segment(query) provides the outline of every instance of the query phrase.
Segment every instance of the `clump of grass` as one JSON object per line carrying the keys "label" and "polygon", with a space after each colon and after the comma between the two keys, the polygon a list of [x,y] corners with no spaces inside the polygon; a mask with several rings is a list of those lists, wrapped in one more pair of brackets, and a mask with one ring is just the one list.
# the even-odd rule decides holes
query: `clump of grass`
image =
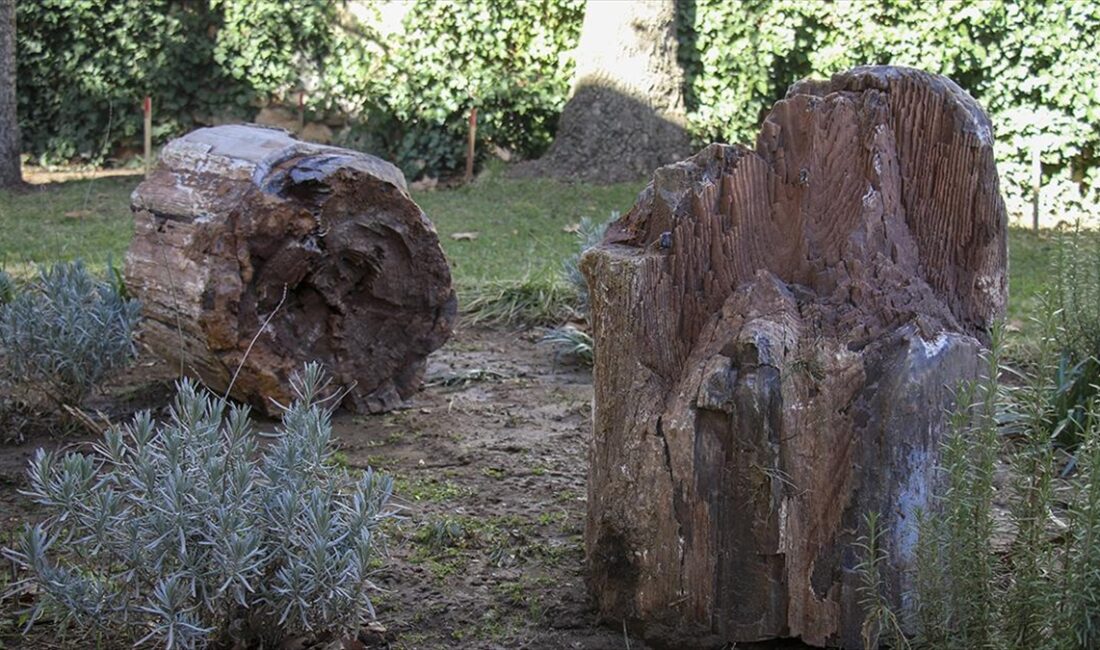
{"label": "clump of grass", "polygon": [[587,332],[573,325],[567,325],[551,329],[541,338],[540,342],[554,347],[556,356],[560,358],[568,358],[588,367],[592,366],[594,360],[593,339]]}
{"label": "clump of grass", "polygon": [[497,280],[480,283],[465,291],[465,315],[469,323],[482,324],[532,326],[547,326],[556,324],[572,318],[576,314],[575,291],[555,274],[547,271],[526,274],[518,280]]}
{"label": "clump of grass", "polygon": [[456,548],[462,545],[467,536],[467,531],[461,520],[455,517],[445,516],[430,521],[421,526],[415,535],[415,541],[425,546],[434,553],[439,553],[445,549]]}

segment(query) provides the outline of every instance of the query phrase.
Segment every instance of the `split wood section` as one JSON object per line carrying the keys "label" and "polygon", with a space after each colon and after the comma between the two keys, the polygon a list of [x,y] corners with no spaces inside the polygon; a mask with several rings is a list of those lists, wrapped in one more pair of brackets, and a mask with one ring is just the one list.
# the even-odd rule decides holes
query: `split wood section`
{"label": "split wood section", "polygon": [[367,154],[297,141],[283,130],[236,125],[197,130],[166,145],[156,168],[131,196],[136,233],[126,259],[126,281],[144,306],[143,340],[157,353],[218,392],[232,387],[232,396],[273,414],[291,399],[289,376],[307,361],[321,360],[339,385],[351,387],[343,405],[361,413],[393,409],[419,388],[427,355],[449,339],[457,310],[450,272],[433,226],[408,194],[405,179],[397,167]]}
{"label": "split wood section", "polygon": [[855,542],[865,513],[879,512],[885,532],[887,596],[902,610],[916,535],[915,512],[929,507],[940,443],[956,382],[977,375],[981,345],[1006,303],[1006,213],[998,188],[989,120],[974,100],[947,78],[894,67],[857,68],[827,81],[796,83],[765,119],[755,150],[713,144],[686,161],[659,169],[635,205],[581,261],[591,291],[595,349],[595,412],[590,457],[586,546],[591,586],[602,616],[627,621],[655,641],[702,644],[796,636],[816,645],[860,646]]}

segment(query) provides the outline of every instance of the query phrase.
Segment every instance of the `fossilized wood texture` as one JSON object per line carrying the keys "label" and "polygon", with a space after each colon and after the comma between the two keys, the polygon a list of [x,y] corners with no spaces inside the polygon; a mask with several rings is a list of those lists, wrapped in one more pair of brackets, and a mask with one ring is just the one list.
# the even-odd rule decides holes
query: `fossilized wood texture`
{"label": "fossilized wood texture", "polygon": [[269,413],[290,399],[289,375],[309,360],[321,360],[338,383],[351,387],[343,406],[362,413],[393,409],[419,388],[427,355],[448,340],[457,311],[449,269],[432,224],[408,195],[404,178],[395,166],[366,154],[296,141],[283,130],[235,125],[198,130],[167,144],[153,173],[131,195],[136,231],[126,259],[126,277],[130,290],[142,300],[145,319],[143,338],[154,351],[219,392],[227,389],[238,366],[242,369],[232,387],[232,395]]}
{"label": "fossilized wood texture", "polygon": [[980,345],[1006,305],[1006,215],[998,187],[989,121],[973,99],[947,79],[905,68],[857,68],[825,82],[796,84],[766,117],[755,150],[713,144],[686,161],[659,169],[633,208],[581,262],[590,287],[596,355],[594,433],[590,450],[586,547],[591,587],[603,617],[632,622],[652,639],[701,645],[797,636],[810,643],[858,647],[863,616],[858,606],[855,542],[865,513],[879,512],[891,561],[886,570],[888,595],[902,610],[915,538],[914,512],[928,505],[945,419],[957,381],[977,376]]}

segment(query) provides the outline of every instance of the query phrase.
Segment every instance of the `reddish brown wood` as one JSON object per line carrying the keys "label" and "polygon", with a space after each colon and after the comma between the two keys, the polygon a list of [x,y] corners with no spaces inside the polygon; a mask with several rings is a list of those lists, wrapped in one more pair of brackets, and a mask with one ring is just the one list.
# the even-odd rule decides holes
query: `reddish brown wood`
{"label": "reddish brown wood", "polygon": [[321,360],[338,383],[352,387],[343,405],[361,413],[391,410],[418,389],[428,354],[442,345],[450,335],[457,308],[450,273],[432,224],[408,195],[404,177],[395,166],[367,154],[297,141],[282,130],[251,126],[224,126],[199,130],[167,144],[152,175],[132,195],[136,234],[127,256],[126,277],[130,290],[142,300],[145,319],[142,336],[151,348],[219,392],[227,389],[238,366],[240,370],[231,394],[271,414],[290,399],[288,377],[307,360]]}
{"label": "reddish brown wood", "polygon": [[946,78],[898,67],[855,68],[826,82],[795,84],[765,119],[755,150],[713,144],[686,161],[659,169],[635,206],[581,262],[590,287],[596,355],[594,433],[591,445],[586,543],[591,587],[602,614],[681,647],[797,636],[813,644],[858,647],[862,613],[858,607],[854,544],[864,513],[881,513],[890,557],[887,595],[902,609],[915,537],[914,512],[929,505],[938,450],[954,385],[977,372],[980,343],[1006,306],[1006,218],[994,162],[990,122],[974,100]]}

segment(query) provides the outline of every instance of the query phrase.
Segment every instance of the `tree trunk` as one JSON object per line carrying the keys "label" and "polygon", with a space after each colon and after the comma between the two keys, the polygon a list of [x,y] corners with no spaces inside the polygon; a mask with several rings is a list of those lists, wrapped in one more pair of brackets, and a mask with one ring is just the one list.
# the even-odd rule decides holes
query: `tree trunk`
{"label": "tree trunk", "polygon": [[939,448],[956,382],[977,376],[981,343],[1006,305],[1006,218],[995,169],[990,122],[975,101],[948,79],[908,69],[869,66],[838,75],[829,82],[795,84],[765,119],[755,150],[713,144],[688,160],[658,170],[632,211],[611,226],[603,243],[581,260],[591,292],[596,359],[594,433],[591,444],[586,545],[591,587],[602,615],[673,643],[705,645],[798,636],[810,644],[859,647],[863,615],[858,604],[855,542],[865,513],[878,512],[890,561],[885,568],[886,598],[906,612],[918,509],[930,507]]}
{"label": "tree trunk", "polygon": [[144,339],[152,349],[219,392],[228,388],[239,365],[240,371],[230,394],[271,414],[291,398],[288,377],[306,361],[320,359],[340,384],[352,387],[343,404],[361,413],[391,410],[418,389],[428,354],[442,345],[450,335],[457,308],[449,270],[432,225],[407,193],[404,176],[394,166],[366,154],[296,141],[284,131],[252,126],[225,126],[195,131],[166,145],[155,172],[132,195],[136,234],[127,256],[126,277],[130,290],[144,303]]}
{"label": "tree trunk", "polygon": [[633,2],[588,1],[578,46],[574,54],[576,66],[572,97],[563,110],[555,140],[544,158],[516,165],[512,172],[519,176],[545,176],[574,181],[609,183],[645,178],[654,168],[677,161],[690,153],[690,138],[684,126],[683,77],[677,60],[676,3],[672,0],[652,0]]}
{"label": "tree trunk", "polygon": [[16,73],[16,27],[15,0],[0,0],[0,189],[20,188],[23,184],[20,161],[21,149],[17,116]]}

